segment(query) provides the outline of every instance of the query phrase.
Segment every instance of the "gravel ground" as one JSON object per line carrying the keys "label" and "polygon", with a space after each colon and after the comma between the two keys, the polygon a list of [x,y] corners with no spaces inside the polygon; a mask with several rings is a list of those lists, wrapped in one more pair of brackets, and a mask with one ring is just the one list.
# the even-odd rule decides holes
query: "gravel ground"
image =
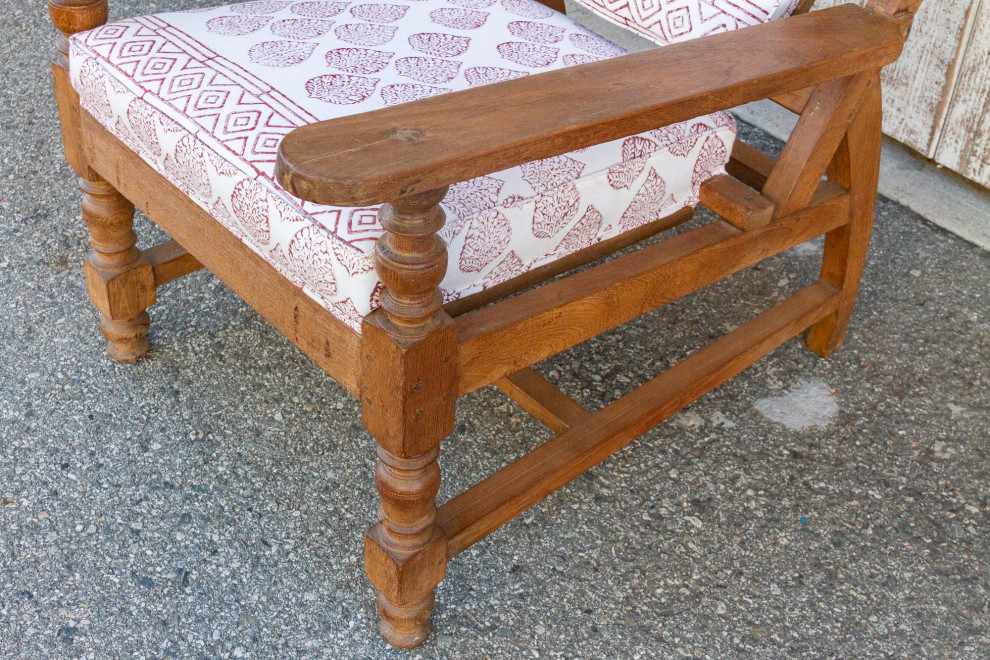
{"label": "gravel ground", "polygon": [[[204,271],[167,286],[152,311],[153,352],[134,366],[114,364],[105,354],[79,264],[87,248],[71,172],[63,162],[47,68],[54,39],[41,2],[6,1],[0,28],[0,384],[0,658],[460,658],[851,657],[984,658],[990,654],[990,438],[990,309],[990,255],[935,227],[902,207],[881,199],[871,257],[848,341],[834,357],[823,361],[793,341],[455,559],[439,589],[433,638],[412,653],[390,649],[377,636],[372,589],[362,575],[361,537],[375,510],[373,442],[360,426],[358,406],[349,396],[217,280]],[[588,407],[598,408],[814,278],[821,244],[812,242],[546,362],[539,368]],[[548,432],[490,387],[462,400],[455,435],[445,444],[443,500],[549,437]],[[113,1],[114,17],[208,3],[189,0]],[[137,225],[147,245],[163,237],[143,217]],[[744,126],[748,138],[772,150],[773,141]]]}

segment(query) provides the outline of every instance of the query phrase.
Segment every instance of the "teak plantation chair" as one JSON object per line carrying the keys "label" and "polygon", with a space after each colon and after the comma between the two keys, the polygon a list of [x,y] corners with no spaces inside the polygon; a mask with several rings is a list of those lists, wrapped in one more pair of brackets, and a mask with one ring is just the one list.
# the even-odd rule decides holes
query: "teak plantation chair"
{"label": "teak plantation chair", "polygon": [[[671,3],[657,39],[677,42],[629,55],[566,19],[561,0],[438,0],[393,4],[270,0],[107,24],[108,0],[49,0],[51,19],[60,31],[53,71],[67,159],[81,180],[83,217],[92,235],[85,278],[113,359],[132,362],[148,352],[149,314],[158,287],[201,268],[208,268],[361,402],[363,423],[378,443],[379,520],[365,534],[365,572],[377,590],[382,634],[391,645],[411,647],[427,639],[435,588],[451,558],[806,328],[808,348],[826,357],[841,345],[849,323],[872,229],[881,143],[881,68],[897,59],[920,0],[871,0],[810,13],[810,0],[761,3],[794,9],[794,15],[735,30],[746,22],[734,17],[711,34],[689,41],[700,0]],[[598,412],[591,414],[531,369],[533,364],[823,233],[826,238],[820,279]],[[493,383],[557,434],[554,438],[439,507],[439,446],[453,430],[456,399]],[[777,160],[732,139],[730,108],[767,97],[801,117]],[[699,202],[723,219],[532,288],[687,220]],[[131,224],[136,205],[175,240],[139,251]],[[281,72],[311,57],[321,68],[297,99],[283,94]],[[635,4],[585,0],[611,20],[635,26]],[[514,36],[479,61],[458,61],[470,43],[496,42],[501,29]],[[412,30],[406,55],[365,47],[385,44],[400,30]],[[317,122],[316,106],[333,109],[332,119]],[[531,214],[532,226],[512,226],[510,219]],[[435,86],[463,75],[459,90]],[[562,50],[564,68],[546,69]]]}

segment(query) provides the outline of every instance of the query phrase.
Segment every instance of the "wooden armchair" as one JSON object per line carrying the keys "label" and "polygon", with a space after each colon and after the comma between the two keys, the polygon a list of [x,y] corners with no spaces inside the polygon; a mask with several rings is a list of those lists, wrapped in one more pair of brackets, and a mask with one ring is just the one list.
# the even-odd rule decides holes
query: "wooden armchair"
{"label": "wooden armchair", "polygon": [[[298,125],[274,145],[261,139],[276,177],[302,208],[366,209],[378,204],[379,236],[369,257],[378,275],[351,261],[347,273],[373,279],[369,314],[323,302],[318,281],[285,265],[294,252],[261,252],[250,236],[272,228],[284,198],[238,206],[238,182],[230,200],[206,208],[204,191],[247,176],[203,147],[219,133],[158,123],[152,136],[124,114],[149,112],[171,91],[147,85],[208,85],[200,70],[186,62],[189,77],[166,78],[161,58],[127,70],[128,57],[176,31],[159,21],[107,25],[72,44],[119,67],[110,77],[70,65],[68,36],[105,25],[108,0],[50,0],[51,16],[60,33],[53,70],[67,158],[80,178],[93,251],[85,262],[87,284],[112,358],[131,362],[148,352],[149,314],[157,287],[205,266],[361,401],[363,423],[378,443],[379,520],[365,536],[365,571],[377,590],[382,634],[393,646],[415,646],[428,637],[434,587],[444,578],[447,561],[680,409],[807,328],[807,346],[824,357],[841,346],[852,311],[871,233],[880,156],[881,68],[897,59],[920,0],[871,0],[808,14],[805,0],[790,18],[618,57],[573,59],[573,66],[417,99],[419,86],[391,86],[397,100],[410,102]],[[778,160],[736,140],[725,165],[693,166],[695,197],[665,216],[653,207],[648,221],[490,280],[457,297],[441,288],[448,266],[444,208],[456,205],[447,188],[481,177],[669,126],[767,97],[801,116]],[[530,368],[535,363],[760,261],[823,234],[827,237],[820,279],[598,412],[587,411]],[[493,383],[558,435],[450,501],[437,507],[439,444],[453,431],[456,399]],[[276,66],[311,52],[309,39],[335,3],[302,2],[291,7],[296,17],[269,22],[291,3],[262,0],[210,23],[210,30],[230,36],[257,29],[298,30],[283,46],[251,48],[251,61]],[[697,201],[724,218],[538,287],[530,287],[688,220]],[[353,104],[367,78],[349,74],[307,82],[309,95]],[[368,20],[346,34],[365,47],[390,25],[404,8],[351,9]],[[175,239],[140,251],[131,224],[135,204]],[[421,51],[449,55],[466,36],[439,44],[417,33]],[[480,13],[456,9],[431,16],[462,28]],[[258,97],[277,95],[244,72],[242,87]],[[219,92],[185,101],[201,109],[228,102]],[[346,66],[372,71],[374,51],[366,50]],[[553,24],[535,40],[556,38],[570,29]],[[360,50],[348,47],[327,53],[328,63]],[[189,164],[208,161],[211,180]],[[302,253],[316,269],[323,252]],[[536,17],[535,6],[515,4],[515,8]],[[228,115],[232,135],[242,115]],[[234,63],[226,62],[226,83],[233,79]],[[211,45],[190,39],[190,51]],[[128,85],[147,74],[137,92]],[[234,215],[257,224],[227,222]],[[477,231],[502,231],[496,223]],[[543,3],[562,11],[559,0]]]}

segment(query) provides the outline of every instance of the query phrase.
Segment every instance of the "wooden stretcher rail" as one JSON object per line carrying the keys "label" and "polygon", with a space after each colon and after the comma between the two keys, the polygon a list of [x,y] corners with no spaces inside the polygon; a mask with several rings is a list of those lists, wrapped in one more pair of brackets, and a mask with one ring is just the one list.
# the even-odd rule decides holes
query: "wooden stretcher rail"
{"label": "wooden stretcher rail", "polygon": [[203,268],[202,264],[190,254],[175,240],[170,240],[142,251],[145,257],[151,265],[154,279],[155,286],[159,287],[174,280]]}
{"label": "wooden stretcher rail", "polygon": [[684,360],[665,372],[492,475],[440,507],[438,523],[447,537],[447,556],[453,557],[687,405],[732,377],[794,336],[835,311],[840,298],[838,290],[823,281],[806,288]]}
{"label": "wooden stretcher rail", "polygon": [[765,226],[742,232],[725,222],[718,221],[511,298],[455,318],[459,338],[459,395],[464,395],[573,346],[778,253],[848,223],[850,198],[844,190],[825,181],[809,207]]}
{"label": "wooden stretcher rail", "polygon": [[530,368],[526,368],[496,381],[495,385],[534,417],[554,432],[559,434],[591,417],[589,412],[564,394],[555,386]]}

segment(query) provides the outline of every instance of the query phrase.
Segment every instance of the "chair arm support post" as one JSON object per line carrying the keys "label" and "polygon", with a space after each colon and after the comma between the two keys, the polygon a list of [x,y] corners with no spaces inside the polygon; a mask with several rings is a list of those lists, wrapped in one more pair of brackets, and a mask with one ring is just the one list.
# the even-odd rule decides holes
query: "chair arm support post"
{"label": "chair arm support post", "polygon": [[828,356],[840,347],[844,340],[851,318],[867,256],[875,213],[882,139],[882,99],[879,78],[877,74],[855,117],[849,126],[828,167],[828,179],[851,192],[850,222],[827,232],[820,280],[840,290],[840,302],[835,312],[812,326],[807,337],[807,344],[810,349],[823,356]]}
{"label": "chair arm support post", "polygon": [[383,204],[379,212],[379,220],[385,232],[376,243],[377,270],[385,288],[381,301],[387,319],[390,334],[407,338],[422,338],[441,323],[438,313],[442,304],[442,295],[438,287],[445,274],[447,266],[447,247],[437,233],[445,224],[445,214],[439,204],[448,190],[444,188],[401,198],[391,204]]}

